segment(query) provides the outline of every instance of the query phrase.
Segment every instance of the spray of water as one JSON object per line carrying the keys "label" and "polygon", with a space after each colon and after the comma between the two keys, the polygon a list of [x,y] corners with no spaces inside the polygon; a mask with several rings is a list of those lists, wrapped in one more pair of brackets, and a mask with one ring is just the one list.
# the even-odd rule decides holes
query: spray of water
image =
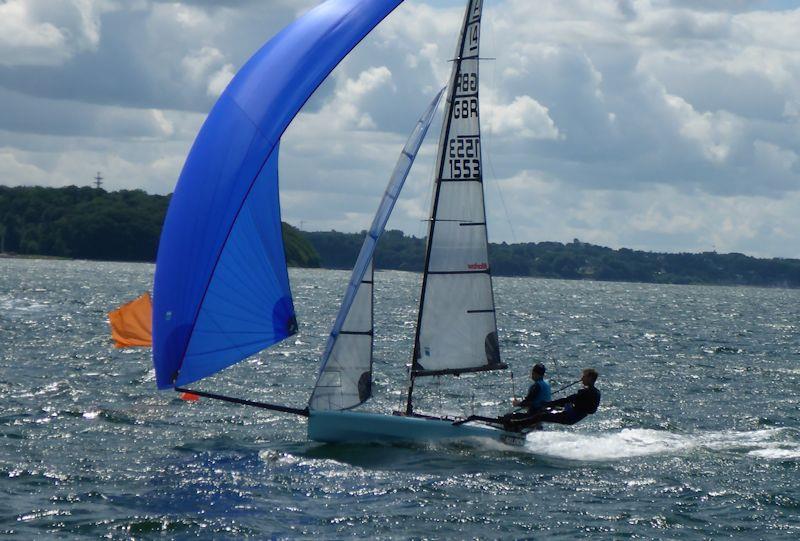
{"label": "spray of water", "polygon": [[542,431],[528,436],[525,450],[538,456],[570,460],[589,461],[607,461],[653,455],[683,454],[700,450],[740,452],[759,458],[785,460],[800,460],[800,442],[797,434],[787,429],[771,429],[743,432],[728,431],[688,433],[682,433],[645,429],[624,429],[618,431],[599,433],[556,431]]}

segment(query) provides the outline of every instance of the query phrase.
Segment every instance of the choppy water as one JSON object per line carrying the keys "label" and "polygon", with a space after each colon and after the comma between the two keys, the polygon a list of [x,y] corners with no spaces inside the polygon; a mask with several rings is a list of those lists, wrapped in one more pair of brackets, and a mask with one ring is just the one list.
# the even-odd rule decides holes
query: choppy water
{"label": "choppy water", "polygon": [[[690,287],[497,278],[496,283],[503,354],[517,374],[516,392],[521,395],[531,361],[545,360],[556,385],[573,380],[582,366],[594,366],[601,372],[602,410],[581,425],[531,435],[524,450],[478,442],[456,445],[322,445],[306,441],[304,420],[207,400],[187,404],[168,392],[155,391],[148,350],[119,351],[111,349],[104,313],[150,288],[152,265],[80,262],[0,260],[0,533],[26,538],[340,538],[352,536],[390,538],[739,538],[796,539],[800,534],[800,331],[800,290]],[[302,330],[298,338],[227,371],[204,385],[206,389],[303,407],[309,393],[323,339],[335,312],[347,273],[296,270],[291,273]],[[401,403],[414,322],[419,275],[384,271],[377,274],[376,398],[369,409],[387,412]],[[513,390],[506,374],[443,379],[420,388],[420,407],[433,411],[502,411]]]}

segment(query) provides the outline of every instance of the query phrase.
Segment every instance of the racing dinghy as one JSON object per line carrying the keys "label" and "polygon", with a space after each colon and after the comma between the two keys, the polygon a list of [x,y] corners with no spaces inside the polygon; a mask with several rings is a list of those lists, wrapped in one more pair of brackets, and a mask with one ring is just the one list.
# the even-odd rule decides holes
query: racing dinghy
{"label": "racing dinghy", "polygon": [[280,137],[307,99],[349,51],[402,0],[328,0],[299,18],[264,45],[235,76],[206,119],[189,154],[169,206],[160,242],[154,282],[153,321],[153,359],[159,388],[307,417],[309,439],[325,442],[488,438],[520,445],[525,435],[503,430],[500,419],[431,417],[414,412],[413,391],[416,378],[505,369],[499,350],[488,248],[482,179],[478,76],[482,0],[468,0],[450,79],[436,165],[422,288],[406,408],[391,415],[351,411],[372,396],[373,296],[373,254],[444,91],[440,92],[420,118],[401,154],[358,257],[338,315],[326,344],[316,384],[306,408],[259,402],[185,388],[190,384],[212,375],[298,332],[282,240],[278,191],[278,154]]}

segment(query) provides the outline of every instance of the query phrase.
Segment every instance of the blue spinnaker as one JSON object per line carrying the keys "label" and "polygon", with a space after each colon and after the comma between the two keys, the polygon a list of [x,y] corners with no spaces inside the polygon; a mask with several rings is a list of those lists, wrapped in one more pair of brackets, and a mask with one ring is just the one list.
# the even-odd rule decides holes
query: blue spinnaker
{"label": "blue spinnaker", "polygon": [[165,389],[199,380],[297,332],[281,232],[278,187],[278,141],[305,102],[343,57],[403,0],[327,0],[284,29],[261,48],[235,76],[206,119],[189,154],[171,200],[161,236],[154,282],[153,325],[153,354],[158,388]]}

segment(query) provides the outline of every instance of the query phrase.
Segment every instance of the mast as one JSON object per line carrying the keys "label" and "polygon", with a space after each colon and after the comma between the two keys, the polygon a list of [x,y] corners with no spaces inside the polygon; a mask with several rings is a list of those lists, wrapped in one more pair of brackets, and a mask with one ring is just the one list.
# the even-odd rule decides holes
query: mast
{"label": "mast", "polygon": [[412,396],[415,377],[458,374],[508,368],[500,360],[491,273],[488,261],[488,243],[482,177],[479,107],[479,49],[482,0],[469,0],[458,42],[449,84],[443,124],[439,142],[435,181],[429,222],[426,253],[406,410],[407,415],[413,413]]}

